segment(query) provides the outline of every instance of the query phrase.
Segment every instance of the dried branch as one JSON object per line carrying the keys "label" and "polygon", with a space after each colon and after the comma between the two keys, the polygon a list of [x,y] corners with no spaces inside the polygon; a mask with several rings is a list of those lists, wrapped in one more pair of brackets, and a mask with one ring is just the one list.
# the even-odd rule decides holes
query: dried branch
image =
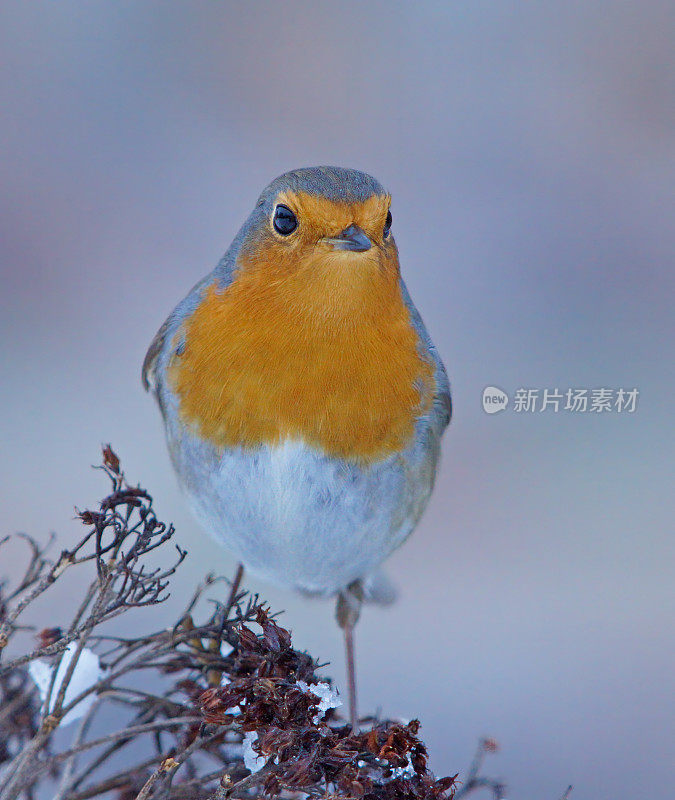
{"label": "dried branch", "polygon": [[[479,775],[490,741],[484,739],[463,785],[457,789],[457,775],[437,779],[428,771],[426,747],[418,737],[419,724],[374,719],[358,734],[338,714],[331,682],[317,673],[320,667],[309,655],[293,649],[289,631],[281,627],[259,598],[240,591],[236,575],[223,603],[214,600],[206,612],[201,611],[207,594],[225,579],[207,575],[173,626],[134,637],[111,636],[101,628],[115,617],[156,606],[167,599],[172,576],[187,554],[178,545],[167,567],[149,566],[148,555],[167,553],[175,534],[174,527],[159,520],[148,491],[128,485],[114,451],[107,445],[100,468],[111,482],[111,491],[95,509],[76,512],[86,531],[71,548],[63,550],[53,561],[32,537],[22,536],[29,549],[27,565],[11,589],[0,586],[0,686],[0,800],[30,799],[50,787],[56,800],[85,800],[115,796],[120,800],[220,800],[227,798],[348,798],[375,800],[446,800],[462,797],[478,787],[488,787],[501,799],[502,786]],[[16,646],[22,615],[69,570],[75,568],[90,579],[68,619],[51,619],[26,653]],[[117,729],[93,736],[91,731],[113,705],[123,711],[126,719]],[[79,715],[82,720],[70,744],[55,749],[53,733]],[[138,687],[137,678],[152,674],[152,692]],[[29,675],[42,671],[41,698]],[[83,679],[86,664],[95,667],[93,678]],[[119,770],[119,754],[126,758],[125,769]]]}
{"label": "dried branch", "polygon": [[465,779],[455,795],[455,800],[465,797],[472,792],[479,789],[487,789],[491,790],[494,800],[502,800],[506,788],[504,784],[496,780],[481,776],[481,771],[486,754],[498,752],[499,747],[498,743],[493,739],[487,737],[480,740],[475,754]]}

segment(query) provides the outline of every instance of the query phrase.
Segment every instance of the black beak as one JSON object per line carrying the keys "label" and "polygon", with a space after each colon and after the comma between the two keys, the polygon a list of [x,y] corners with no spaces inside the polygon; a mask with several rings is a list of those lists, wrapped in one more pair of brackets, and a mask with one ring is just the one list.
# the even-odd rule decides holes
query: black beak
{"label": "black beak", "polygon": [[372,242],[363,230],[357,225],[351,224],[337,237],[324,239],[325,242],[330,244],[335,249],[359,252],[364,252],[370,249]]}

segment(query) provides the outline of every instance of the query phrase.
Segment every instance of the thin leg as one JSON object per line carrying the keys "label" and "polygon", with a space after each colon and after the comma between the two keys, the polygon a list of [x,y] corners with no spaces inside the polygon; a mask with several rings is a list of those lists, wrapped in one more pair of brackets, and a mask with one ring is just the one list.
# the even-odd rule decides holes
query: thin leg
{"label": "thin leg", "polygon": [[354,653],[354,628],[359,618],[363,594],[362,587],[360,581],[355,581],[338,595],[336,609],[337,620],[344,633],[345,649],[347,670],[350,722],[354,732],[358,731],[357,695],[356,684],[356,673]]}
{"label": "thin leg", "polygon": [[350,721],[353,732],[358,732],[357,698],[354,650],[354,628],[351,626],[344,628],[344,633],[349,699]]}

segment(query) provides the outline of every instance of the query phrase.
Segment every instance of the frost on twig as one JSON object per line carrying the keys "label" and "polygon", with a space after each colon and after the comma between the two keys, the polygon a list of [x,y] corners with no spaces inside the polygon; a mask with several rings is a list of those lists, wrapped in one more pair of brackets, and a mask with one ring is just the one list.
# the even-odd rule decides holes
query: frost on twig
{"label": "frost on twig", "polygon": [[[282,627],[258,597],[239,592],[224,604],[215,600],[202,612],[207,591],[225,598],[230,594],[222,579],[208,576],[171,626],[127,638],[111,635],[105,624],[121,614],[135,614],[134,630],[142,627],[141,611],[162,603],[168,595],[170,578],[187,553],[173,544],[174,528],[157,519],[150,494],[127,483],[112,448],[104,448],[102,468],[111,483],[111,491],[95,509],[77,513],[87,531],[74,546],[53,558],[29,536],[26,570],[10,584],[0,584],[0,800],[46,796],[67,800],[114,797],[118,800],[219,800],[231,797],[361,797],[376,800],[449,800],[457,794],[457,775],[436,779],[428,770],[426,748],[418,736],[419,722],[403,723],[372,718],[356,734],[341,716],[339,695],[311,657],[293,648],[289,631]],[[20,647],[27,609],[73,568],[89,577],[68,618],[51,618],[28,647]],[[156,553],[172,557],[166,567],[151,566],[147,556]]]}

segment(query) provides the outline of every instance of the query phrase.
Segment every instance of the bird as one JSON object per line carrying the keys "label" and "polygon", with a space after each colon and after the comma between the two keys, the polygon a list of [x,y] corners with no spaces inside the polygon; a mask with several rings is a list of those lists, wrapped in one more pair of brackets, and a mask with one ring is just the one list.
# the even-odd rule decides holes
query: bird
{"label": "bird", "polygon": [[431,496],[438,464],[441,438],[451,418],[452,405],[447,372],[403,281],[392,227],[391,196],[374,177],[355,169],[322,166],[296,169],[279,176],[266,187],[218,265],[191,289],[160,327],[147,352],[142,369],[143,386],[154,394],[163,418],[170,457],[192,511],[205,530],[237,557],[239,564],[230,595],[237,591],[245,569],[269,581],[311,595],[335,597],[337,620],[344,633],[351,727],[358,730],[354,632],[363,601],[389,602],[394,593],[380,566],[413,532]]}

